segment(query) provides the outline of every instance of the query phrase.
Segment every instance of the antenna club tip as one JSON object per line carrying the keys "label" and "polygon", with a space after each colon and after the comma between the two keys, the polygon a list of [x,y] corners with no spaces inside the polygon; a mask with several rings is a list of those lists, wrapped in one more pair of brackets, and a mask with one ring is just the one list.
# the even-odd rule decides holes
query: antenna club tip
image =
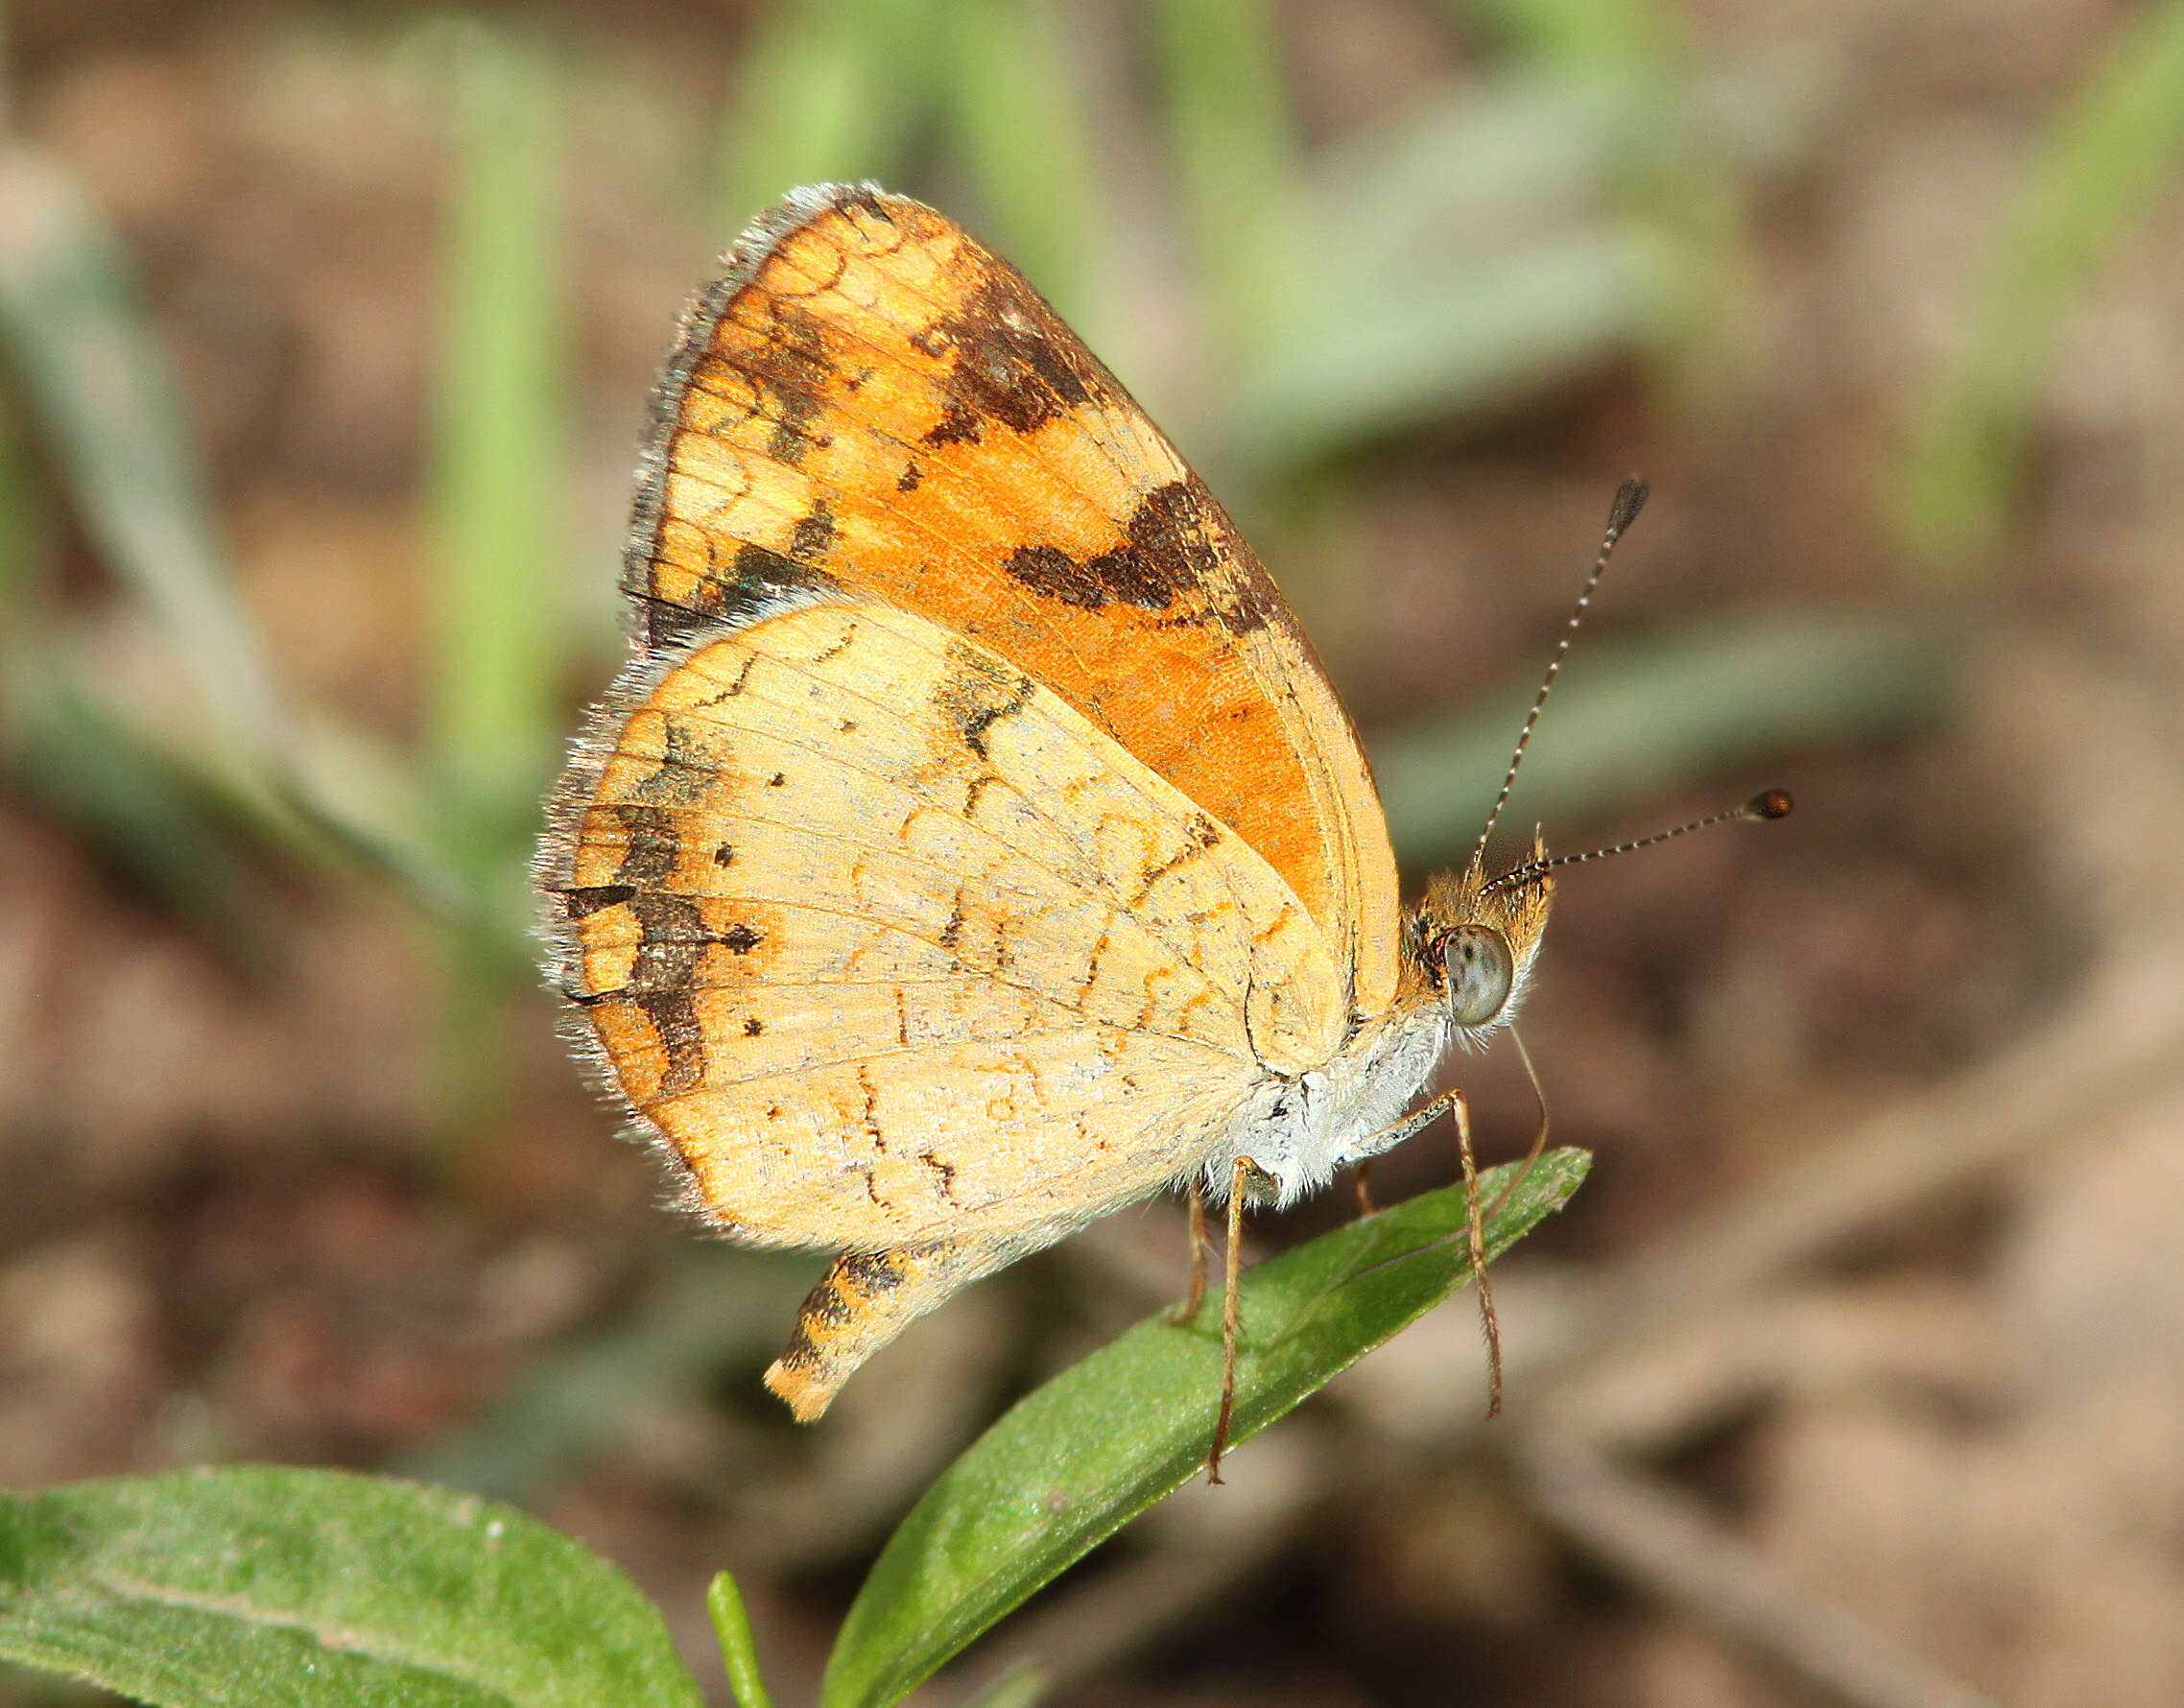
{"label": "antenna club tip", "polygon": [[1793,810],[1793,799],[1788,791],[1776,788],[1762,792],[1746,803],[1745,815],[1756,819],[1776,820],[1790,817]]}
{"label": "antenna club tip", "polygon": [[1631,476],[1621,483],[1612,501],[1608,528],[1611,536],[1618,536],[1632,524],[1646,504],[1650,491],[1647,484],[1641,477]]}

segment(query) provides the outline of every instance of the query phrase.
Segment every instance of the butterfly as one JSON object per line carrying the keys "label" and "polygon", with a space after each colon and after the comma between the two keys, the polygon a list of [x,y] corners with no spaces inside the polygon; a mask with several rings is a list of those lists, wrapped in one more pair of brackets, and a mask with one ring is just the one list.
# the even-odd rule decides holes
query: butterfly
{"label": "butterfly", "polygon": [[1482,1037],[1515,1013],[1546,925],[1555,883],[1542,852],[1492,878],[1477,857],[1404,907],[1383,812],[1356,731],[1281,594],[1214,498],[1138,406],[1024,277],[936,210],[870,185],[802,188],[747,230],[688,310],[653,401],[622,583],[634,610],[632,657],[575,745],[537,862],[554,981],[574,1005],[578,1041],[679,1176],[689,1208],[737,1241],[838,1252],[765,1380],[801,1420],[817,1418],[863,1361],[961,1288],[1120,1207],[1178,1185],[1193,1194],[1196,1310],[1204,1278],[1201,1198],[1228,1206],[1225,1342],[1233,1385],[1238,1221],[1246,1201],[1288,1206],[1425,1125],[1449,1100],[1413,1107],[1453,1037]]}

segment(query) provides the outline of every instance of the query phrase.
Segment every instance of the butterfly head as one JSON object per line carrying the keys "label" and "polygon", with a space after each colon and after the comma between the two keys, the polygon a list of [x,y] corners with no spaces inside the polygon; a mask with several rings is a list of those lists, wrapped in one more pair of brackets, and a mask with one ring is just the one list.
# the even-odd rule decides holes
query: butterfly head
{"label": "butterfly head", "polygon": [[1419,1000],[1441,1002],[1458,1034],[1477,1039],[1515,1016],[1546,925],[1554,890],[1554,878],[1542,868],[1546,853],[1536,838],[1531,859],[1507,876],[1514,881],[1491,880],[1476,859],[1465,870],[1436,874],[1408,919],[1404,937],[1407,978]]}

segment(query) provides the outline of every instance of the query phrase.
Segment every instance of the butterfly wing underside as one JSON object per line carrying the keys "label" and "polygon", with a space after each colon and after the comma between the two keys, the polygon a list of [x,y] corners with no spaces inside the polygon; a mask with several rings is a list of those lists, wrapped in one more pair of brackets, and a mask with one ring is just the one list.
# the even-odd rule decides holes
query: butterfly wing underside
{"label": "butterfly wing underside", "polygon": [[1139,408],[1023,278],[933,209],[865,187],[799,191],[738,241],[722,277],[694,302],[656,394],[623,582],[638,609],[638,657],[598,715],[559,791],[540,869],[558,971],[605,1077],[686,1167],[692,1206],[743,1239],[841,1249],[767,1383],[809,1419],[867,1355],[963,1283],[1204,1165],[1272,1078],[1315,1068],[1395,998],[1398,898],[1384,820],[1355,733],[1286,605],[1219,506]]}
{"label": "butterfly wing underside", "polygon": [[865,186],[802,190],[738,242],[724,277],[694,303],[659,391],[625,580],[654,643],[680,636],[822,576],[925,616],[993,652],[1053,691],[1261,855],[1282,876],[1336,948],[1353,1014],[1378,1015],[1395,994],[1398,891],[1383,817],[1353,728],[1280,594],[1215,500],[1114,378],[1019,273],[933,209]]}
{"label": "butterfly wing underside", "polygon": [[1196,1168],[1267,1074],[1323,1060],[1344,1026],[1341,975],[1315,920],[1261,857],[1030,676],[924,618],[854,596],[791,596],[787,605],[633,670],[603,710],[562,786],[547,869],[559,981],[586,1017],[605,1075],[687,1168],[692,1199],[715,1224],[754,1243],[850,1247],[814,1297],[770,1383],[804,1416],[817,1415],[856,1364],[947,1293]]}
{"label": "butterfly wing underside", "polygon": [[996,1241],[1046,1243],[1068,1226],[1167,1183],[1202,1160],[1192,1143],[1267,1073],[1320,1061],[1341,1036],[1340,974],[1315,923],[1265,861],[1032,678],[924,618],[847,597],[792,608],[702,643],[663,672],[639,672],[563,788],[566,861],[546,881],[560,898],[559,968],[627,1100],[684,1158],[709,1216],[748,1241],[875,1250],[930,1244],[972,1229]]}

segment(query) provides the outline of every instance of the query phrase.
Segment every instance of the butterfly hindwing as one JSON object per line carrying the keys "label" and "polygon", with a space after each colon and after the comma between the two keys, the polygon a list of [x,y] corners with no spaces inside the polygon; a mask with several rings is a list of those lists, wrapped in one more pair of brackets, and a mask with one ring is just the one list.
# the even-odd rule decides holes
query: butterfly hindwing
{"label": "butterfly hindwing", "polygon": [[559,971],[631,1107],[681,1156],[708,1217],[750,1240],[869,1250],[918,1246],[973,1226],[985,1242],[1043,1243],[1199,1165],[1209,1135],[1265,1076],[1314,1066],[1339,1046],[1346,1017],[1341,975],[1318,926],[1268,863],[1055,694],[998,655],[917,614],[846,592],[798,596],[634,674],[601,715],[557,802],[558,855],[546,872]]}

